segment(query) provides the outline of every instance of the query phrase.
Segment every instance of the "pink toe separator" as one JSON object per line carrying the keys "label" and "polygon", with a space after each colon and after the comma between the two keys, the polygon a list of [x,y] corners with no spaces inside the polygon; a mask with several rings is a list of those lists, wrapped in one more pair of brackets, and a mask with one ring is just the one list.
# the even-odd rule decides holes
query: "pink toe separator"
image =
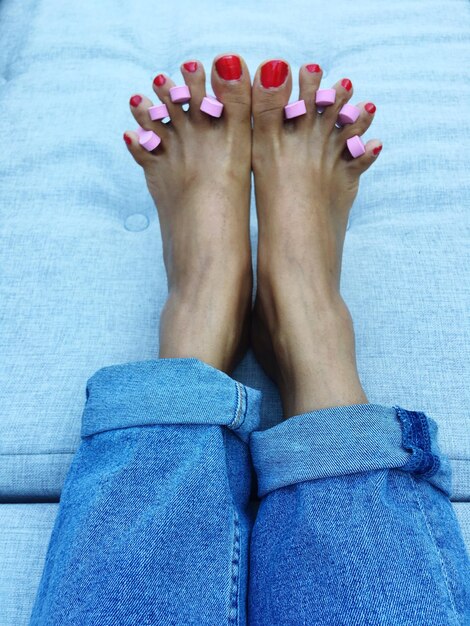
{"label": "pink toe separator", "polygon": [[357,135],[348,139],[346,143],[349,151],[351,155],[355,158],[362,156],[366,152],[364,144],[361,139],[358,135]]}
{"label": "pink toe separator", "polygon": [[222,115],[224,105],[220,102],[213,96],[207,96],[203,98],[200,108],[200,110],[204,112],[213,117],[218,118]]}
{"label": "pink toe separator", "polygon": [[358,118],[360,114],[360,110],[355,106],[347,103],[340,109],[338,116],[338,122],[343,125],[347,124],[351,124],[355,122]]}
{"label": "pink toe separator", "polygon": [[177,86],[173,87],[169,90],[171,101],[174,103],[178,103],[183,104],[189,102],[191,98],[191,94],[189,89],[187,85],[183,85],[181,86]]}
{"label": "pink toe separator", "polygon": [[299,100],[289,104],[284,107],[284,110],[286,119],[291,119],[303,115],[307,113],[306,105],[304,100]]}
{"label": "pink toe separator", "polygon": [[324,89],[322,90],[317,90],[315,99],[316,105],[323,106],[328,106],[334,104],[336,99],[336,89]]}
{"label": "pink toe separator", "polygon": [[166,104],[157,105],[153,106],[148,109],[149,116],[152,121],[160,120],[170,116]]}
{"label": "pink toe separator", "polygon": [[144,131],[139,133],[139,141],[140,145],[148,151],[154,150],[161,142],[161,138],[152,131]]}

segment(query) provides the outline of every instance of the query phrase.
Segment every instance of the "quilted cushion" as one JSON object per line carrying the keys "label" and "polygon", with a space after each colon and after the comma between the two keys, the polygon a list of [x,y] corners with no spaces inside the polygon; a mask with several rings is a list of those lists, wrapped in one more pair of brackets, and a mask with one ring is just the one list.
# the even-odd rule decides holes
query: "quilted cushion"
{"label": "quilted cushion", "polygon": [[[58,499],[66,472],[78,445],[86,381],[101,366],[157,357],[157,325],[166,290],[157,217],[140,169],[132,161],[121,139],[124,129],[136,127],[128,110],[128,97],[137,90],[152,95],[151,79],[160,70],[179,80],[179,62],[198,57],[209,66],[214,54],[230,50],[243,54],[252,71],[266,58],[282,55],[292,63],[294,71],[305,61],[320,63],[325,69],[325,87],[348,75],[355,84],[354,102],[371,99],[377,106],[376,119],[366,138],[380,137],[385,145],[380,158],[365,176],[352,211],[344,251],[342,290],[355,322],[359,372],[370,402],[424,411],[439,423],[441,448],[450,457],[454,473],[454,501],[470,498],[468,409],[470,405],[468,315],[470,302],[468,125],[469,73],[468,52],[469,8],[465,0],[454,0],[445,12],[439,0],[402,0],[392,3],[300,0],[288,5],[269,1],[190,2],[114,1],[59,3],[55,0],[2,0],[0,7],[0,37],[5,54],[0,61],[0,123],[3,130],[1,225],[1,338],[0,499],[7,501]],[[280,404],[274,387],[262,373],[250,354],[234,376],[264,392],[264,427],[280,419]],[[255,246],[257,229],[253,210],[252,237]]]}

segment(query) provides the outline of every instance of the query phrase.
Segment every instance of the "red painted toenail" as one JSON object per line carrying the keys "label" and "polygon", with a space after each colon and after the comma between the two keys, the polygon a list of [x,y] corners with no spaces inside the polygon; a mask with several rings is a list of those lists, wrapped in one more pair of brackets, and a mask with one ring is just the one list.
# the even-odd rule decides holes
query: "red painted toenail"
{"label": "red painted toenail", "polygon": [[382,149],[383,146],[381,145],[373,149],[373,151],[372,151],[374,155],[378,155]]}
{"label": "red painted toenail", "polygon": [[372,103],[367,103],[364,108],[370,115],[374,114],[376,110],[376,106]]}
{"label": "red painted toenail", "polygon": [[133,107],[137,107],[142,101],[142,100],[141,96],[137,95],[135,95],[130,98],[130,105]]}
{"label": "red painted toenail", "polygon": [[183,66],[187,71],[192,73],[196,71],[198,67],[198,63],[195,61],[191,61],[183,64]]}
{"label": "red painted toenail", "polygon": [[268,88],[279,87],[284,83],[287,77],[289,69],[287,63],[281,60],[272,60],[265,63],[261,68],[261,82],[264,88]]}
{"label": "red painted toenail", "polygon": [[346,78],[341,81],[341,85],[348,91],[350,91],[352,87],[352,82],[347,78]]}
{"label": "red painted toenail", "polygon": [[311,73],[317,73],[321,72],[321,67],[317,64],[308,64],[307,66],[306,64],[306,69]]}
{"label": "red painted toenail", "polygon": [[123,138],[127,145],[130,145],[132,142],[131,138],[125,133],[123,134]]}
{"label": "red painted toenail", "polygon": [[155,86],[160,87],[166,82],[166,79],[164,75],[160,74],[155,77],[153,82]]}
{"label": "red painted toenail", "polygon": [[227,55],[220,58],[216,61],[215,66],[217,72],[220,78],[224,80],[236,80],[240,79],[242,72],[242,67],[241,62],[239,57],[235,55]]}

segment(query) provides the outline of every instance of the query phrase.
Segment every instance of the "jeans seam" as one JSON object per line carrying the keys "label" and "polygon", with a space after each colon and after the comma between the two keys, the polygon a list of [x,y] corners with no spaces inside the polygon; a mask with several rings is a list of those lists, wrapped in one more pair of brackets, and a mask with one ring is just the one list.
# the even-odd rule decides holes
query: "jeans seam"
{"label": "jeans seam", "polygon": [[233,509],[234,535],[234,539],[232,551],[231,572],[231,584],[229,598],[229,605],[228,626],[238,626],[239,622],[239,613],[238,609],[239,605],[239,581],[240,559],[240,530],[237,510]]}
{"label": "jeans seam", "polygon": [[[430,478],[439,470],[441,463],[439,457],[431,452],[431,440],[428,422],[426,415],[421,412],[409,411],[398,406],[394,406],[402,428],[402,446],[406,449],[411,451],[411,456],[405,464],[399,469],[417,474],[424,478]],[[428,465],[432,458],[432,465],[425,471],[420,471],[420,467]],[[418,428],[414,427],[413,421],[413,417],[419,421],[420,427],[418,433]]]}
{"label": "jeans seam", "polygon": [[419,507],[425,522],[428,533],[437,552],[445,585],[447,590],[451,606],[456,620],[454,625],[459,626],[460,622],[458,616],[458,612],[450,589],[448,576],[446,567],[432,531],[431,525],[426,514],[425,508],[419,493],[418,480],[410,474],[408,473],[411,485],[415,493]]}
{"label": "jeans seam", "polygon": [[228,426],[230,429],[234,430],[240,427],[243,422],[245,418],[247,407],[246,390],[244,385],[235,380],[236,385],[237,395],[236,401],[235,416],[232,421]]}

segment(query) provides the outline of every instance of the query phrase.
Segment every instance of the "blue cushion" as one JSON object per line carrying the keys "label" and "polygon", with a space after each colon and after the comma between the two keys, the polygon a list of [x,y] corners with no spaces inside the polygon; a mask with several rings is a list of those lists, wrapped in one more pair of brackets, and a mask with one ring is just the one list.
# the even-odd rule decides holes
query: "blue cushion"
{"label": "blue cushion", "polygon": [[2,626],[27,626],[43,570],[48,546],[53,527],[59,507],[55,502],[36,504],[0,504],[0,562],[2,566],[0,570],[0,622]]}
{"label": "blue cushion", "polygon": [[[465,500],[470,496],[468,407],[470,403],[468,322],[470,266],[468,260],[469,127],[467,123],[469,72],[466,41],[470,20],[466,0],[456,0],[446,12],[438,0],[378,3],[374,0],[325,2],[304,0],[287,5],[266,0],[227,2],[140,2],[58,3],[53,0],[1,0],[0,35],[6,53],[0,61],[0,102],[2,191],[0,265],[2,269],[1,381],[3,417],[0,421],[0,499],[57,498],[80,438],[80,422],[87,379],[102,366],[157,357],[157,323],[166,292],[157,214],[146,188],[142,171],[133,162],[122,141],[123,130],[136,127],[128,108],[128,99],[136,90],[152,95],[151,80],[158,71],[166,71],[179,83],[179,63],[197,57],[208,66],[216,53],[231,50],[243,54],[253,72],[263,59],[283,55],[296,69],[305,61],[320,63],[325,70],[325,87],[348,75],[354,82],[353,103],[371,99],[377,106],[376,119],[366,138],[381,137],[385,146],[376,164],[366,174],[352,211],[344,251],[342,290],[355,322],[359,372],[370,402],[424,411],[439,424],[440,444],[455,470],[453,499]],[[280,421],[280,407],[275,389],[249,354],[234,376],[264,392],[263,428]],[[252,238],[255,246],[257,231],[253,205]]]}

